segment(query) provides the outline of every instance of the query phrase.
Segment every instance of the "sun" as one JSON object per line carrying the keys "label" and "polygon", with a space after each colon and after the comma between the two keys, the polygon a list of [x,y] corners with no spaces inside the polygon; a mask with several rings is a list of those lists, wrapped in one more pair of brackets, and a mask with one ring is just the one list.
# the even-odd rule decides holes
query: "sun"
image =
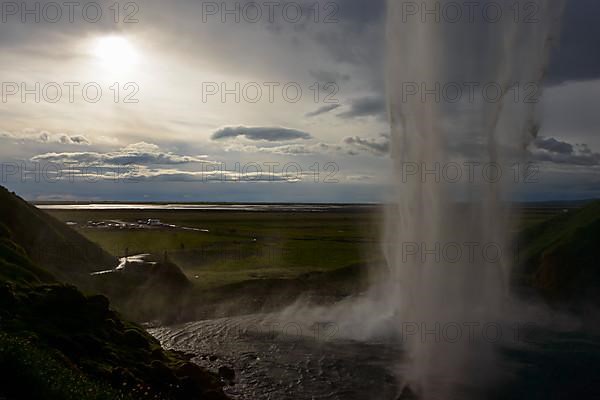
{"label": "sun", "polygon": [[129,70],[139,62],[139,56],[134,45],[127,38],[120,36],[107,36],[105,37],[101,37],[96,40],[93,50],[93,53],[98,60],[108,69],[115,72],[123,72]]}

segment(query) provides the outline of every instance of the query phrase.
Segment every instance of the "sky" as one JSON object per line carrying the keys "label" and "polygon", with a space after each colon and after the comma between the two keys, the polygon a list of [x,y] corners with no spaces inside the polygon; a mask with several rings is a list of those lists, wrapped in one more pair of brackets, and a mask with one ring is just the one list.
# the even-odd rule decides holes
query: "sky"
{"label": "sky", "polygon": [[[378,202],[386,200],[392,167],[385,78],[386,8],[384,0],[367,0],[254,2],[247,1],[205,2],[188,0],[158,1],[2,2],[0,26],[0,96],[0,184],[31,200],[207,201],[232,202]],[[600,25],[596,21],[600,6],[596,0],[567,0],[561,28],[539,94],[540,129],[527,151],[536,171],[536,181],[514,187],[510,194],[516,200],[548,200],[600,198],[600,140],[598,136],[600,83]],[[455,149],[463,161],[470,158],[468,145]],[[520,18],[527,18],[527,2],[522,3]]]}

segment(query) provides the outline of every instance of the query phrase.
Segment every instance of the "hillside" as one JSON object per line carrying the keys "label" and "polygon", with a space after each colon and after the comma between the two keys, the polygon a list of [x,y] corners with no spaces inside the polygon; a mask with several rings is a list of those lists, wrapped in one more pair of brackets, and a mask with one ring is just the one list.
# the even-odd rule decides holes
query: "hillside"
{"label": "hillside", "polygon": [[[0,398],[19,399],[126,399],[150,398],[171,399],[225,399],[218,377],[191,363],[186,355],[162,349],[159,343],[140,327],[124,320],[109,307],[109,301],[102,295],[86,296],[73,286],[62,284],[50,273],[36,264],[14,238],[23,243],[35,245],[36,234],[23,232],[24,226],[15,237],[5,223],[0,229],[0,373],[3,382],[0,386]],[[56,224],[46,229],[53,243],[59,243],[53,236],[77,238]],[[21,207],[20,201],[2,193],[3,201],[9,200],[12,206]],[[41,223],[44,217],[32,212],[34,223]],[[3,218],[10,213],[2,212],[3,222],[14,223],[16,218]],[[24,218],[26,208],[17,211]],[[40,228],[32,223],[29,227]]]}
{"label": "hillside", "polygon": [[50,216],[4,188],[0,186],[0,221],[11,233],[12,240],[24,250],[33,263],[44,268],[61,281],[79,284],[86,280],[90,272],[108,268],[117,264],[117,260],[99,247],[66,225]]}
{"label": "hillside", "polygon": [[600,202],[596,201],[580,209],[569,211],[527,229],[520,234],[517,242],[519,250],[518,267],[516,271],[516,279],[519,283],[531,286],[539,290],[550,301],[556,303],[579,303],[591,301],[600,305],[600,267],[597,256],[597,250],[600,246]]}
{"label": "hillside", "polygon": [[103,294],[109,297],[114,307],[129,317],[137,321],[159,319],[172,312],[179,302],[175,301],[186,294],[191,285],[178,266],[166,260],[159,260],[151,265],[147,263],[146,268],[115,271],[109,274],[93,275],[92,272],[113,270],[120,261],[70,227],[0,186],[0,223],[3,229],[10,232],[12,242],[22,250],[34,265],[39,266],[38,276],[44,276],[45,281],[50,279],[48,275],[44,275],[41,271],[47,271],[59,281],[72,284],[86,292]]}

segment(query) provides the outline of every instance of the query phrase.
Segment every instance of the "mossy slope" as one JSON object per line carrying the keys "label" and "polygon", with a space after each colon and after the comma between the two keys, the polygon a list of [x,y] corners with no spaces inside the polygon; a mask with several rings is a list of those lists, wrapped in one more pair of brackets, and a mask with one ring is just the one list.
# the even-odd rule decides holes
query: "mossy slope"
{"label": "mossy slope", "polygon": [[578,210],[566,212],[540,224],[531,227],[525,230],[520,234],[517,242],[519,250],[519,259],[516,277],[519,282],[538,288],[550,301],[561,303],[593,302],[600,303],[600,267],[598,253],[600,246],[600,202],[596,201]]}
{"label": "mossy slope", "polygon": [[[128,322],[110,308],[108,299],[101,295],[86,296],[74,286],[62,283],[32,260],[30,253],[19,244],[36,246],[38,234],[24,233],[26,227],[21,226],[18,234],[14,235],[6,225],[13,225],[15,218],[5,218],[13,212],[3,209],[0,221],[0,330],[0,375],[2,379],[0,395],[12,399],[126,399],[149,398],[172,399],[226,399],[216,376],[189,362],[189,358],[182,354],[162,349],[159,343],[136,324]],[[55,235],[72,235],[57,224],[50,222],[48,237]],[[0,190],[2,202],[18,208],[22,206],[19,200],[11,199],[4,190]],[[39,232],[41,228],[35,224],[45,223],[44,217],[34,212],[30,228]],[[57,267],[57,272],[67,272],[66,268]]]}

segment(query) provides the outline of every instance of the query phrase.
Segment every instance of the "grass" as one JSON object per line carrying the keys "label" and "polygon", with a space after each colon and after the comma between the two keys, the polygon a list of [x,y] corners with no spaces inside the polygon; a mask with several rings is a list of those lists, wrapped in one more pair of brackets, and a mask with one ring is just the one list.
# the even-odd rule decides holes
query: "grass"
{"label": "grass", "polygon": [[[382,215],[376,212],[282,213],[99,210],[51,211],[54,219],[0,191],[0,198],[12,212],[4,215],[0,231],[0,396],[16,399],[113,399],[166,397],[175,399],[200,398],[224,398],[217,377],[188,362],[184,355],[166,351],[139,326],[125,321],[109,307],[108,300],[102,296],[86,296],[74,287],[57,283],[31,255],[62,272],[87,274],[91,269],[116,260],[93,244],[97,243],[114,256],[142,252],[158,254],[167,251],[171,260],[179,264],[198,289],[217,288],[192,292],[188,304],[191,318],[224,309],[221,302],[229,301],[227,312],[255,312],[256,307],[267,310],[274,309],[304,293],[313,286],[327,293],[356,293],[355,282],[368,262],[380,260],[379,245]],[[539,280],[543,284],[570,280],[576,290],[597,279],[599,284],[591,286],[595,293],[600,285],[595,260],[600,230],[600,206],[596,204],[575,213],[563,213],[561,208],[524,209],[521,227],[527,243],[523,256],[556,280]],[[87,220],[132,220],[158,218],[166,223],[209,230],[205,232],[166,229],[146,230],[93,229],[85,227]],[[57,221],[77,221],[75,228],[85,239]],[[45,249],[53,247],[58,250],[51,258]],[[176,296],[169,296],[168,307],[174,306]],[[214,308],[208,301],[211,295],[215,300]],[[72,262],[63,269],[63,259]],[[147,295],[157,297],[153,288]],[[579,269],[565,262],[574,262]]]}
{"label": "grass", "polygon": [[0,388],[0,394],[16,399],[98,399],[155,398],[174,399],[202,397],[205,392],[216,391],[216,399],[223,399],[216,376],[188,363],[186,358],[172,352],[164,351],[157,340],[150,336],[142,327],[121,319],[120,315],[109,308],[109,300],[102,296],[85,296],[76,287],[60,284],[46,284],[27,286],[18,286],[8,282],[0,282],[0,375],[4,381]]}
{"label": "grass", "polygon": [[[167,250],[170,259],[180,266],[186,275],[199,287],[208,288],[255,279],[282,278],[294,278],[310,272],[326,272],[357,263],[365,263],[381,257],[378,251],[380,218],[379,214],[364,212],[294,213],[260,212],[168,211],[96,210],[54,211],[48,212],[58,220],[76,222],[75,229],[113,255],[122,256],[126,251],[130,254],[147,253],[161,254]],[[156,217],[165,223],[208,230],[208,232],[163,229],[149,230],[98,229],[85,227],[88,220],[108,220],[115,219],[130,222]]]}
{"label": "grass", "polygon": [[[158,291],[152,289],[150,295],[160,318],[172,318],[197,319],[276,309],[303,295],[314,296],[317,302],[337,301],[341,298],[363,290],[370,270],[383,270],[384,260],[380,246],[384,215],[379,208],[368,210],[282,213],[278,212],[264,212],[185,210],[56,210],[48,211],[53,217],[64,222],[75,222],[74,229],[115,256],[140,253],[152,253],[160,256],[164,251],[168,252],[168,259],[176,264],[193,284],[179,308],[175,307],[170,294],[160,301],[156,300]],[[134,319],[146,321],[149,317],[140,311],[140,305],[146,305],[151,300],[148,296],[138,299],[131,310],[128,294],[128,284],[119,277],[118,282],[108,280],[108,288],[118,288],[106,293],[122,312]],[[94,228],[86,226],[88,221],[116,220],[134,222],[152,218],[177,226],[203,229],[209,232],[162,228],[133,230],[114,228]],[[514,225],[517,230],[537,225],[562,212],[561,206],[523,207],[517,213],[521,219]],[[174,315],[163,316],[164,310],[175,310]]]}
{"label": "grass", "polygon": [[[59,220],[74,222],[76,230],[114,256],[142,253],[163,254],[166,250],[170,260],[176,263],[198,288],[204,289],[260,279],[292,279],[312,272],[329,272],[352,265],[373,263],[382,259],[379,243],[381,238],[383,215],[378,211],[291,213],[268,212],[161,210],[52,210],[47,212]],[[117,220],[132,222],[157,217],[161,222],[180,226],[209,230],[205,232],[166,229],[140,230],[102,229],[85,227],[89,220]],[[519,210],[519,230],[535,226],[562,212],[561,206],[523,207]]]}
{"label": "grass", "polygon": [[[163,350],[157,340],[152,337],[140,326],[125,320],[110,307],[109,300],[101,295],[86,295],[74,286],[62,283],[44,267],[48,266],[57,271],[89,277],[87,270],[97,264],[108,264],[117,260],[96,245],[68,227],[0,187],[0,202],[7,211],[0,216],[0,398],[21,399],[95,399],[159,398],[172,399],[203,398],[225,399],[217,376],[189,362],[188,358],[179,353]],[[57,257],[44,251],[48,246],[55,248]],[[70,265],[63,265],[61,260],[66,260]],[[74,254],[67,253],[73,247]]]}
{"label": "grass", "polygon": [[103,382],[96,381],[72,368],[68,368],[62,360],[60,353],[48,348],[44,349],[32,344],[30,340],[0,332],[0,371],[3,381],[3,393],[15,398],[23,398],[55,400],[78,400],[82,399],[99,400],[125,400],[134,398],[115,389]]}
{"label": "grass", "polygon": [[0,236],[8,236],[26,252],[32,264],[45,270],[58,280],[78,285],[81,276],[86,276],[95,269],[98,264],[115,263],[114,258],[93,243],[54,218],[50,217],[41,210],[26,202],[4,188],[0,186],[0,206],[2,210],[7,212],[0,213]]}
{"label": "grass", "polygon": [[597,250],[600,243],[600,202],[594,202],[581,209],[562,213],[548,220],[523,230],[518,238],[520,264],[518,270],[520,274],[514,277],[531,284],[541,290],[548,298],[564,300],[568,299],[589,300],[597,297],[597,291],[600,286],[600,275],[597,268]]}

